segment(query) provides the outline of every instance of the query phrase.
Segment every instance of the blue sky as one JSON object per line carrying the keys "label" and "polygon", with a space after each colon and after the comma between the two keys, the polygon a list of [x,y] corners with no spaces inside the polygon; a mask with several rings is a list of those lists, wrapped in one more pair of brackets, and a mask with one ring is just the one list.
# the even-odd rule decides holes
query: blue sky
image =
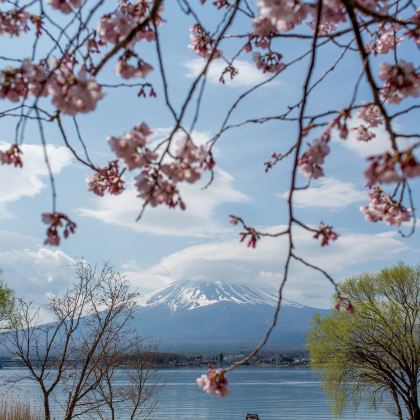
{"label": "blue sky", "polygon": [[[74,258],[85,258],[92,263],[110,261],[128,276],[134,287],[145,292],[161,287],[172,281],[191,279],[238,281],[271,288],[278,284],[285,253],[285,243],[280,239],[263,240],[254,251],[238,242],[238,229],[229,225],[229,214],[241,215],[251,225],[267,228],[283,225],[287,220],[284,194],[288,187],[291,161],[285,161],[266,175],[263,164],[274,151],[285,151],[296,136],[296,123],[273,122],[257,126],[249,125],[226,133],[218,142],[216,150],[217,169],[214,184],[204,192],[199,185],[182,187],[188,210],[148,209],[140,223],[134,221],[142,205],[129,181],[127,191],[122,196],[99,198],[87,191],[85,178],[90,172],[74,160],[63,146],[55,126],[46,129],[58,190],[58,209],[70,215],[78,224],[77,233],[56,249],[43,246],[46,226],[41,223],[40,214],[50,210],[50,191],[36,127],[30,122],[26,131],[23,169],[0,166],[0,265],[5,271],[3,278],[21,295],[42,301],[50,294],[59,293],[71,283],[71,264]],[[368,144],[361,144],[352,139],[345,141],[334,139],[325,166],[326,177],[297,195],[298,214],[306,223],[318,225],[321,220],[334,226],[341,237],[325,250],[306,233],[297,231],[298,252],[331,272],[338,281],[363,270],[374,270],[401,261],[414,264],[419,260],[418,234],[404,240],[395,228],[365,222],[358,208],[368,200],[362,173],[367,155],[379,153],[387,148],[386,133],[378,128],[376,138]],[[99,103],[97,112],[79,117],[81,129],[92,156],[98,165],[114,159],[106,140],[109,135],[119,135],[143,121],[162,135],[174,122],[164,106],[160,82],[156,73],[150,77],[158,93],[158,99],[138,99],[136,90],[106,90],[107,96]],[[226,111],[238,95],[266,77],[255,68],[250,56],[243,56],[237,64],[239,71],[237,79],[222,86],[218,81],[223,65],[216,61],[211,68],[203,107],[194,137],[200,143],[206,142],[219,128]],[[194,75],[200,70],[203,62],[187,49],[189,20],[175,12],[173,3],[164,13],[168,22],[162,27],[162,39],[171,97],[176,104],[181,103]],[[232,116],[233,124],[255,116],[273,115],[282,112],[299,98],[304,65],[298,65],[294,70],[281,73],[273,83],[260,89],[241,104]],[[328,78],[322,88],[314,92],[307,112],[342,108],[348,104],[352,84],[360,72],[358,56],[349,56],[338,65],[336,74]],[[329,306],[332,289],[324,279],[298,265],[293,267],[286,293],[286,298],[315,306]],[[18,57],[31,54],[28,39],[14,40],[0,39],[3,55]],[[317,77],[333,64],[337,56],[337,50],[328,48],[318,56]],[[279,44],[286,62],[301,54],[302,46],[296,42]],[[7,143],[14,140],[14,122],[0,118],[1,141]],[[405,117],[396,122],[411,132],[419,131],[415,117]],[[102,84],[116,79],[113,62],[99,80]],[[158,67],[150,45],[141,46],[144,58]],[[370,101],[369,90],[363,85],[358,99]],[[77,141],[70,118],[66,123],[72,143]],[[217,13],[210,7],[205,10],[211,23]],[[245,23],[238,22],[233,30],[245,30]],[[418,190],[419,182],[412,186]],[[406,100],[404,106],[414,101]]]}

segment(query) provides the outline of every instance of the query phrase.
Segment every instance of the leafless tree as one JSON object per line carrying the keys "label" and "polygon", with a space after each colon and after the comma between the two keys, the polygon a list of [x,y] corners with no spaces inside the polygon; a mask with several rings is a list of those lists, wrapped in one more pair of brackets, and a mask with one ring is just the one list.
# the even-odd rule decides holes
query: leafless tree
{"label": "leafless tree", "polygon": [[[130,324],[135,308],[136,293],[132,292],[126,279],[106,263],[100,270],[80,260],[75,266],[76,282],[62,297],[50,297],[46,310],[46,319],[43,310],[31,302],[27,302],[21,299],[16,302],[16,311],[10,320],[10,331],[4,336],[8,349],[29,369],[29,378],[38,383],[42,393],[45,420],[52,419],[52,405],[54,401],[62,410],[62,419],[68,420],[82,416],[93,416],[110,409],[112,419],[118,418],[118,410],[126,409],[119,403],[132,404],[132,419],[143,410],[143,404],[148,407],[144,411],[149,412],[155,408],[157,399],[156,371],[151,369],[149,364],[142,361],[141,340],[134,337]],[[121,366],[126,359],[135,361],[128,364],[129,385],[122,389],[117,388],[112,381],[116,369]],[[125,358],[127,353],[132,358]]]}
{"label": "leafless tree", "polygon": [[[123,406],[124,415],[132,420],[137,419],[148,419],[158,406],[159,386],[157,379],[157,370],[153,366],[153,362],[150,357],[150,353],[156,352],[158,348],[156,344],[152,343],[148,343],[137,337],[127,346],[123,354],[118,351],[109,352],[105,359],[105,363],[98,367],[97,377],[104,378],[100,382],[92,397],[95,402],[102,401],[106,404],[99,404],[96,413],[101,419],[112,420],[117,420]],[[128,382],[128,385],[115,387],[113,381],[116,369],[124,367],[125,378]]]}

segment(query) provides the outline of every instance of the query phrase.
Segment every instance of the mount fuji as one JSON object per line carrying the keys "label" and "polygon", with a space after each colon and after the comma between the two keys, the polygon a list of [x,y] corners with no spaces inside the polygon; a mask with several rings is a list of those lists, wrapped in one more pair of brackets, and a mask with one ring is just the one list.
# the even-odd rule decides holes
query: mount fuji
{"label": "mount fuji", "polygon": [[[241,284],[217,281],[213,282],[203,281],[173,282],[167,287],[146,296],[138,302],[138,309],[132,325],[141,336],[159,339],[161,349],[171,351],[192,351],[215,350],[234,351],[247,350],[259,342],[272,320],[276,299],[274,294],[266,290]],[[329,311],[305,306],[284,299],[278,323],[269,342],[269,347],[279,349],[303,349],[306,335],[312,318],[315,313],[325,314]]]}

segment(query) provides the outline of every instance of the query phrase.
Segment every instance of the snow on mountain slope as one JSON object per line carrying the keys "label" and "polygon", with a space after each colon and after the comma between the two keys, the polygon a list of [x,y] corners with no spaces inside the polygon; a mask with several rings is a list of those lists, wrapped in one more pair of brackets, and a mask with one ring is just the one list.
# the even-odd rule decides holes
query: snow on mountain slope
{"label": "snow on mountain slope", "polygon": [[[236,284],[218,281],[215,282],[197,281],[172,282],[168,287],[152,293],[146,296],[139,302],[139,306],[143,307],[168,306],[172,312],[183,310],[190,310],[223,302],[229,302],[241,305],[247,304],[256,305],[264,305],[275,306],[276,302],[276,296],[265,290],[241,284]],[[299,304],[284,300],[284,304],[298,307],[302,307]]]}

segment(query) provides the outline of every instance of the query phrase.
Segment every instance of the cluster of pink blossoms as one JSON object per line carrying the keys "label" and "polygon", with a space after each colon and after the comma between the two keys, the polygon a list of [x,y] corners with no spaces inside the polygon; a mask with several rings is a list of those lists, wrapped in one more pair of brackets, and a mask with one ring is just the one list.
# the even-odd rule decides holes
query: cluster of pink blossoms
{"label": "cluster of pink blossoms", "polygon": [[385,83],[381,93],[384,99],[391,104],[398,104],[405,98],[410,96],[413,97],[418,97],[420,94],[420,74],[417,72],[412,63],[407,62],[401,59],[397,65],[391,65],[387,63],[381,63],[379,76]]}
{"label": "cluster of pink blossoms", "polygon": [[38,28],[41,24],[39,17],[32,15],[24,10],[19,10],[17,9],[4,12],[0,12],[0,35],[6,34],[10,36],[19,36],[23,32],[27,32],[29,29],[29,23],[35,23]]}
{"label": "cluster of pink blossoms", "polygon": [[[347,122],[351,115],[349,109],[344,109],[339,112],[337,116],[330,121],[319,139],[317,139],[310,144],[308,149],[301,156],[298,161],[298,166],[304,175],[316,179],[324,176],[324,172],[322,166],[326,156],[330,153],[329,141],[330,143],[332,129],[337,129],[341,139],[347,139],[349,131],[347,126]],[[303,137],[307,135],[312,127],[309,126],[303,129],[302,135]]]}
{"label": "cluster of pink blossoms", "polygon": [[[253,20],[253,35],[258,38],[259,37],[269,38],[277,33],[277,29],[269,18],[265,16],[259,16]],[[261,48],[267,48],[267,45],[265,43],[262,45],[257,45]]]}
{"label": "cluster of pink blossoms", "polygon": [[230,223],[234,225],[236,225],[241,224],[244,230],[243,232],[240,232],[240,242],[245,242],[243,241],[247,240],[247,246],[252,248],[256,248],[258,242],[261,238],[261,234],[254,228],[246,225],[243,220],[243,219],[239,217],[234,215],[230,215]]}
{"label": "cluster of pink blossoms", "polygon": [[108,141],[112,149],[117,156],[124,161],[129,170],[131,170],[144,167],[158,158],[158,154],[150,150],[147,146],[150,141],[153,134],[147,124],[143,123],[138,126],[118,137],[111,136]]}
{"label": "cluster of pink blossoms", "polygon": [[307,16],[309,11],[309,6],[306,4],[298,0],[286,0],[282,1],[274,0],[258,0],[257,3],[260,8],[260,15],[262,18],[266,18],[270,20],[272,25],[279,31],[286,31],[291,30],[296,26],[303,22]]}
{"label": "cluster of pink blossoms", "polygon": [[317,179],[324,176],[324,172],[322,166],[321,166],[324,162],[325,157],[329,154],[330,150],[328,144],[329,140],[329,136],[323,136],[319,139],[315,140],[299,159],[298,164],[300,169],[304,175],[312,178]]}
{"label": "cluster of pink blossoms", "polygon": [[230,390],[228,385],[228,381],[223,370],[221,369],[216,369],[210,366],[207,374],[203,374],[196,380],[197,384],[204,392],[220,397],[224,397],[230,395]]}
{"label": "cluster of pink blossoms", "polygon": [[[289,31],[302,24],[310,14],[313,18],[312,22],[310,25],[314,30],[316,25],[316,19],[317,11],[315,5],[301,0],[256,0],[260,10],[260,15],[256,19],[258,26],[263,19],[268,19],[273,27],[280,31]],[[320,34],[323,35],[330,33],[336,30],[338,24],[346,21],[346,11],[343,2],[339,0],[324,0],[321,21],[319,27]],[[377,13],[381,13],[382,10],[386,10],[387,4],[387,0],[382,1],[366,0],[358,0],[360,5]]]}
{"label": "cluster of pink blossoms", "polygon": [[205,58],[209,58],[213,52],[213,59],[215,59],[221,56],[220,50],[213,51],[215,42],[199,23],[195,23],[190,29],[190,43],[188,46],[189,49],[201,57]]}
{"label": "cluster of pink blossoms", "polygon": [[88,74],[84,69],[80,70],[76,77],[72,65],[67,62],[63,62],[48,82],[48,92],[51,97],[53,104],[62,112],[69,115],[74,115],[78,113],[85,113],[90,112],[96,109],[96,105],[99,100],[103,98],[104,94],[100,86],[93,77]]}
{"label": "cluster of pink blossoms", "polygon": [[372,140],[372,139],[376,137],[376,134],[370,131],[369,131],[368,127],[366,127],[362,124],[352,129],[356,134],[356,138],[360,141],[368,142]]}
{"label": "cluster of pink blossoms", "polygon": [[376,134],[369,130],[370,128],[378,126],[383,123],[383,117],[379,108],[377,105],[372,104],[370,105],[362,107],[357,114],[358,119],[359,118],[368,124],[368,127],[363,124],[351,129],[356,132],[356,138],[360,141],[368,142],[369,141],[376,137]]}
{"label": "cluster of pink blossoms", "polygon": [[139,193],[139,197],[143,198],[151,207],[156,207],[164,204],[171,208],[179,207],[181,210],[185,210],[186,206],[180,195],[175,183],[164,176],[157,168],[151,167],[146,167],[136,178],[136,187]]}
{"label": "cluster of pink blossoms", "polygon": [[[149,73],[153,71],[153,66],[147,63],[130,50],[127,50],[119,60],[116,66],[116,73],[124,79],[139,78],[145,78]],[[128,62],[132,58],[136,63],[136,65],[133,65]]]}
{"label": "cluster of pink blossoms", "polygon": [[214,168],[215,163],[212,157],[203,146],[198,147],[189,139],[183,138],[178,141],[178,146],[172,163],[163,163],[158,166],[160,168],[148,166],[136,178],[136,186],[139,192],[139,196],[144,199],[153,207],[164,204],[172,208],[178,206],[184,211],[186,207],[180,195],[176,183],[183,182],[194,183],[200,178],[203,170]]}
{"label": "cluster of pink blossoms", "polygon": [[61,239],[59,229],[62,229],[64,238],[68,238],[71,232],[73,234],[75,233],[76,225],[68,216],[62,213],[54,212],[56,213],[44,213],[42,216],[42,221],[49,226],[47,230],[47,237],[43,244],[57,246],[60,244]]}
{"label": "cluster of pink blossoms", "polygon": [[[332,33],[336,31],[338,26],[333,23],[325,22],[321,22],[319,26],[319,35],[327,35]],[[317,20],[315,17],[308,25],[311,29],[316,30]]]}
{"label": "cluster of pink blossoms", "polygon": [[[383,27],[379,27],[378,33],[379,37],[375,41],[373,44],[367,46],[367,50],[375,55],[382,54],[386,54],[392,51],[402,42],[402,38],[397,38],[394,32],[394,28],[392,26],[387,28]],[[399,28],[395,28],[395,32],[396,30]]]}
{"label": "cluster of pink blossoms", "polygon": [[16,102],[27,95],[28,91],[28,81],[25,77],[24,73],[23,68],[18,68],[16,69],[8,67],[0,71],[0,99],[7,99],[13,102]]}
{"label": "cluster of pink blossoms", "polygon": [[111,137],[108,142],[114,152],[127,166],[129,170],[140,169],[140,174],[136,176],[136,187],[141,198],[145,199],[147,203],[153,207],[164,204],[172,208],[178,206],[185,210],[185,205],[179,194],[177,184],[181,182],[195,183],[200,177],[203,170],[212,169],[215,163],[210,153],[203,146],[197,147],[190,139],[184,138],[178,140],[177,147],[172,156],[172,162],[162,162],[162,158],[159,154],[148,147],[153,134],[148,125],[144,123],[125,133],[119,137]]}
{"label": "cluster of pink blossoms", "polygon": [[[125,0],[121,0],[120,5],[115,11],[110,14],[102,16],[97,28],[97,32],[103,43],[109,43],[116,44],[125,39],[136,26],[140,24],[145,18],[153,2],[149,0],[137,0],[131,3],[131,2]],[[152,24],[150,23],[143,27],[136,35],[133,42],[142,40],[153,41],[155,40],[155,35]],[[163,21],[158,14],[155,19],[155,24],[159,25]]]}
{"label": "cluster of pink blossoms", "polygon": [[16,167],[22,167],[23,165],[21,154],[23,154],[22,150],[20,149],[18,145],[14,144],[12,145],[11,145],[9,149],[4,152],[0,150],[0,162],[3,164],[13,165]]}
{"label": "cluster of pink blossoms", "polygon": [[97,169],[95,174],[87,178],[88,187],[89,191],[91,191],[100,196],[104,196],[104,194],[107,190],[110,194],[117,195],[124,191],[124,180],[122,179],[122,175],[119,170],[118,161],[111,161],[106,167]]}
{"label": "cluster of pink blossoms", "polygon": [[253,59],[258,69],[262,70],[263,73],[267,72],[272,73],[277,73],[285,69],[285,64],[281,62],[282,55],[276,52],[270,51],[263,55],[256,51],[253,55]]}
{"label": "cluster of pink blossoms", "polygon": [[49,0],[49,3],[53,8],[58,10],[65,14],[68,14],[72,12],[72,11],[80,6],[82,2],[82,0]]}
{"label": "cluster of pink blossoms", "polygon": [[[369,185],[373,185],[377,183],[387,183],[400,182],[407,178],[412,178],[420,176],[420,165],[413,153],[412,150],[408,149],[397,156],[391,154],[387,152],[383,154],[369,157],[368,160],[370,163],[368,167],[364,172],[364,174],[367,179]],[[400,170],[397,169],[399,164]]]}
{"label": "cluster of pink blossoms", "polygon": [[40,65],[32,63],[30,59],[24,59],[21,66],[16,68],[8,67],[0,71],[0,99],[7,99],[13,102],[18,102],[21,98],[25,98],[29,92],[36,96],[48,96],[47,80],[49,73],[46,65]]}
{"label": "cluster of pink blossoms", "polygon": [[357,117],[361,119],[365,122],[369,124],[370,127],[376,127],[383,123],[383,117],[379,108],[377,105],[371,104],[373,105],[364,106],[361,108],[357,114]]}
{"label": "cluster of pink blossoms", "polygon": [[320,239],[321,241],[321,247],[328,246],[330,241],[334,241],[338,239],[338,234],[334,231],[331,225],[325,225],[322,221],[317,231],[314,235],[314,239]]}
{"label": "cluster of pink blossoms", "polygon": [[405,207],[400,203],[396,201],[382,190],[380,187],[376,187],[369,196],[370,201],[368,205],[360,207],[360,209],[364,215],[366,220],[373,222],[383,221],[390,225],[394,225],[399,226],[402,222],[407,222],[411,219],[412,215],[411,209]]}
{"label": "cluster of pink blossoms", "polygon": [[86,113],[95,110],[97,103],[104,95],[100,86],[93,77],[88,74],[84,69],[80,70],[77,75],[74,72],[74,67],[70,60],[65,58],[59,63],[55,60],[51,60],[50,70],[46,64],[34,64],[28,59],[23,61],[21,67],[3,69],[0,74],[0,98],[7,99],[16,102],[27,96],[29,92],[36,96],[51,96],[52,101],[57,109],[69,115],[74,115],[78,113]]}
{"label": "cluster of pink blossoms", "polygon": [[191,140],[185,137],[178,140],[176,149],[174,154],[176,161],[169,164],[162,164],[161,167],[162,172],[175,182],[182,182],[195,183],[201,176],[201,169],[204,167],[209,170],[209,166],[213,167],[215,161],[208,161],[208,152],[203,146],[197,147]]}

